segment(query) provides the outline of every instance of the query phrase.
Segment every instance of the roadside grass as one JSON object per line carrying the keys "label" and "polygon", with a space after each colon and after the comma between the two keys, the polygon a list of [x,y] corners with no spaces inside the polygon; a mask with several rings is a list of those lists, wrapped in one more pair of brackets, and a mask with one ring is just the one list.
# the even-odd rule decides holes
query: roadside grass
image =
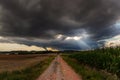
{"label": "roadside grass", "polygon": [[48,57],[48,58],[42,61],[37,64],[22,70],[10,72],[4,72],[0,74],[0,80],[33,80],[37,79],[37,78],[41,73],[42,75],[42,73],[49,65],[54,58],[53,55],[52,57]]}
{"label": "roadside grass", "polygon": [[70,58],[66,55],[62,55],[63,59],[75,70],[75,72],[82,76],[82,79],[85,80],[119,80],[116,75],[113,75],[103,71],[99,71],[95,69],[93,69],[87,66],[83,65],[79,63],[75,60],[71,58]]}

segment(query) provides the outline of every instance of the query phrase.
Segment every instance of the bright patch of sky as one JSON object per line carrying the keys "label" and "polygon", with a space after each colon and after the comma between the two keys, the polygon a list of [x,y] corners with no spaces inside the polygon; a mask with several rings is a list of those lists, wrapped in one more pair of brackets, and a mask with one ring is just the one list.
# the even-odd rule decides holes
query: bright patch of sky
{"label": "bright patch of sky", "polygon": [[61,39],[63,36],[64,35],[60,34],[56,36],[57,39]]}
{"label": "bright patch of sky", "polygon": [[49,47],[45,48],[49,51],[57,51],[59,50]]}
{"label": "bright patch of sky", "polygon": [[73,37],[66,37],[65,40],[75,40],[77,41],[83,38],[80,36],[75,36]]}
{"label": "bright patch of sky", "polygon": [[120,29],[120,20],[118,20],[114,25],[116,29]]}
{"label": "bright patch of sky", "polygon": [[2,39],[4,38],[0,36],[0,39]]}
{"label": "bright patch of sky", "polygon": [[44,51],[45,49],[44,48],[32,45],[33,46],[28,46],[23,44],[11,43],[0,43],[0,51],[7,51],[5,50],[10,51],[14,51],[18,50],[27,51]]}
{"label": "bright patch of sky", "polygon": [[108,39],[102,40],[100,41],[105,41],[104,46],[105,47],[111,47],[120,46],[120,35],[117,35],[113,37]]}

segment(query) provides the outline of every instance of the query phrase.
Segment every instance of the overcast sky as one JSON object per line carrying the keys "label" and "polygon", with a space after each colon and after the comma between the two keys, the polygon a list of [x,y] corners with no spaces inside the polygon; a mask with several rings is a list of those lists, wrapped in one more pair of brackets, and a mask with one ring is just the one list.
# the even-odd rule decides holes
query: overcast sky
{"label": "overcast sky", "polygon": [[[38,50],[44,50],[47,48],[51,49],[66,50],[72,49],[75,50],[81,50],[97,48],[102,46],[109,42],[109,41],[114,40],[113,38],[120,35],[120,1],[118,0],[0,0],[0,50],[17,50],[22,49],[31,50],[31,47],[36,47],[33,49]],[[10,48],[12,46],[17,47],[19,48],[12,49]],[[119,42],[120,37],[116,39]],[[7,47],[6,49],[6,45],[8,45]],[[25,47],[24,49],[22,48]]]}

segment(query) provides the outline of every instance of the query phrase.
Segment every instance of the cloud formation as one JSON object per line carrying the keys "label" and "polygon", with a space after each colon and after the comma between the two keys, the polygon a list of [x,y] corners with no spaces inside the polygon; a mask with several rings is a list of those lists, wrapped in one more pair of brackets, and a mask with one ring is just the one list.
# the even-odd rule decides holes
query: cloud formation
{"label": "cloud formation", "polygon": [[[20,40],[14,39],[11,40],[19,43],[23,43],[27,45],[31,44],[32,45],[33,44],[41,46],[46,46],[44,47],[50,46],[58,48],[69,49],[75,48],[79,49],[86,44],[91,46],[91,44],[96,45],[95,41],[118,34],[112,25],[116,23],[117,20],[119,20],[120,12],[120,1],[116,0],[0,0],[0,36],[15,38],[24,38],[24,39]],[[83,39],[79,41],[81,46],[79,48],[79,46],[75,40],[71,41],[66,41],[64,40],[68,37],[74,37],[79,35],[79,37],[83,37],[84,36],[79,34],[84,34],[89,34],[89,39],[88,37]],[[56,36],[60,34],[66,36],[61,39],[57,40]],[[80,41],[85,41],[84,44]]]}
{"label": "cloud formation", "polygon": [[120,35],[117,35],[111,38],[107,39],[104,40],[105,45],[104,43],[104,47],[113,47],[120,46]]}

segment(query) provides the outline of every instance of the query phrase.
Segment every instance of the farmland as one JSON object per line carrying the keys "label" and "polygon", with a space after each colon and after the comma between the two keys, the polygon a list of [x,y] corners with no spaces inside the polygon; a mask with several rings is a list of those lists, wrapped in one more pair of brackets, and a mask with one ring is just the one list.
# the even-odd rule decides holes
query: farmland
{"label": "farmland", "polygon": [[[17,80],[15,79],[20,80],[18,79],[23,80],[33,80],[37,78],[48,66],[52,60],[53,60],[55,55],[50,55],[42,54],[44,55],[38,54],[34,54],[30,55],[32,54],[26,55],[2,55],[4,54],[0,55],[0,80]],[[32,76],[33,77],[28,77],[28,76]]]}
{"label": "farmland", "polygon": [[[105,73],[107,74],[114,75],[115,78],[120,77],[120,48],[107,48],[105,49],[98,49],[89,51],[85,51],[75,52],[70,54],[64,55],[64,59],[75,69],[77,70],[75,71],[80,71],[77,69],[80,69],[80,67],[86,67],[86,65],[88,70],[88,66],[91,70],[90,72],[96,70],[96,71],[100,71]],[[83,76],[85,76],[88,74],[84,75],[84,73],[81,72],[82,68],[79,73],[82,74],[83,74]],[[87,79],[84,80],[91,80],[89,79],[85,78]],[[104,74],[102,73],[98,75]],[[101,80],[105,80],[107,79],[103,79]],[[104,75],[103,78],[105,78]],[[79,67],[77,67],[78,65]],[[90,78],[90,74],[89,77]],[[97,80],[99,80],[98,78]],[[107,80],[109,80],[108,78]],[[114,80],[113,78],[112,80]],[[118,78],[117,80],[119,80]],[[75,64],[76,63],[78,64]]]}
{"label": "farmland", "polygon": [[[58,55],[55,59],[56,54],[13,54],[8,55],[2,54],[0,56],[0,80],[36,80],[38,77],[38,80],[41,80],[47,77],[50,79],[57,80],[54,78],[58,78],[60,79],[64,78],[66,80],[67,76],[71,76],[70,75],[69,72],[64,72],[67,71],[71,71],[70,74],[74,73],[76,76],[75,78],[77,78],[77,75],[80,77],[80,80],[120,80],[120,48],[118,47],[116,48],[108,48],[98,49],[86,51],[70,51],[56,52],[58,53],[62,53],[64,54]],[[41,77],[42,73],[44,75]],[[66,63],[67,61],[68,65]],[[71,65],[72,68],[70,68]],[[51,75],[53,76],[48,76]],[[45,80],[47,80],[46,78]],[[49,66],[50,65],[52,66]],[[68,69],[69,67],[69,70]]]}

